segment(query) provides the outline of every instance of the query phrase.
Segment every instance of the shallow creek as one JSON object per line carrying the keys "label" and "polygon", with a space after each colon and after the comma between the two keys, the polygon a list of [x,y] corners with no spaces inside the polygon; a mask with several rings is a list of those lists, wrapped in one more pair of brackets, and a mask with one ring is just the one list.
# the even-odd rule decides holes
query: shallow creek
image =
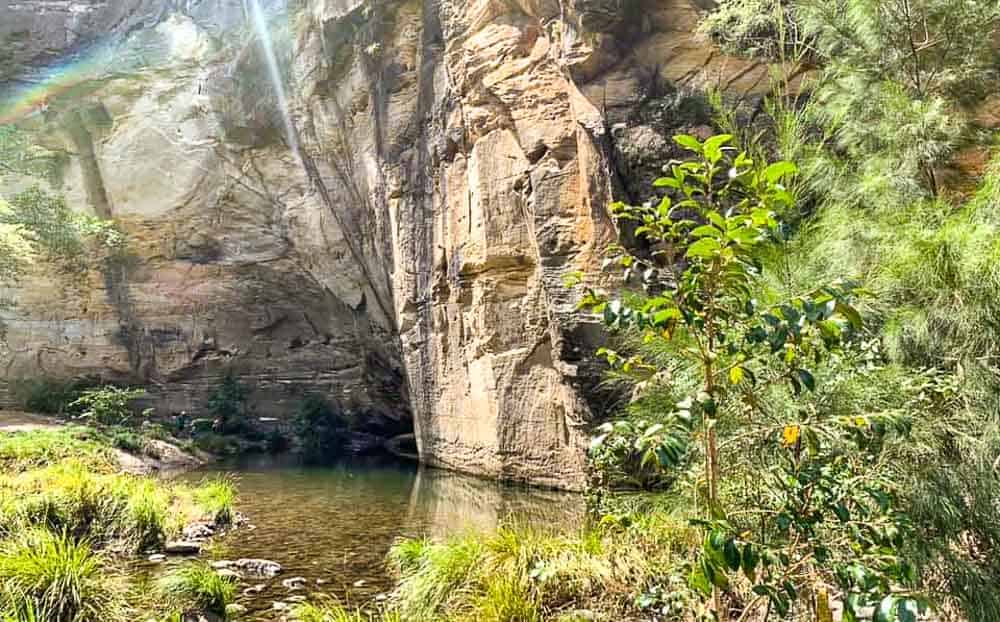
{"label": "shallow creek", "polygon": [[[279,618],[271,611],[272,603],[297,595],[330,594],[358,606],[391,589],[391,580],[384,562],[390,546],[400,537],[443,536],[468,530],[494,529],[502,520],[549,529],[578,529],[583,522],[584,502],[580,495],[498,483],[464,475],[387,460],[357,460],[326,467],[303,467],[289,460],[266,457],[249,457],[234,463],[184,474],[184,479],[194,481],[223,474],[235,478],[239,493],[237,509],[247,516],[251,525],[216,540],[206,556],[210,559],[262,558],[281,563],[284,572],[271,580],[244,580],[239,590],[266,582],[263,592],[241,595],[238,601],[262,620]],[[304,589],[291,591],[282,586],[282,579],[302,576],[307,580]]]}

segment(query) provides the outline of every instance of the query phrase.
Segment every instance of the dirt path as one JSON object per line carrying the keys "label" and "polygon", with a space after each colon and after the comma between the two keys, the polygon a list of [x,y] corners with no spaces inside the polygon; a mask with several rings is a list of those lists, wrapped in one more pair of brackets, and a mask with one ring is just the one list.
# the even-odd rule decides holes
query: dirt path
{"label": "dirt path", "polygon": [[55,429],[62,426],[63,422],[51,417],[19,411],[0,410],[0,432],[15,432],[39,430],[51,429]]}

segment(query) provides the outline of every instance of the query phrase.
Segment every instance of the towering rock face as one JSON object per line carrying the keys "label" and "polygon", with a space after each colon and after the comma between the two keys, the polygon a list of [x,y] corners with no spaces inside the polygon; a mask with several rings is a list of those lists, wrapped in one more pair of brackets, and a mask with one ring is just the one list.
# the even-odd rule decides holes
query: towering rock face
{"label": "towering rock face", "polygon": [[[82,279],[40,270],[13,292],[19,306],[8,317],[7,377],[95,375],[145,383],[157,392],[161,409],[196,409],[224,369],[235,369],[254,389],[261,413],[289,413],[305,392],[323,391],[397,426],[412,418],[421,455],[429,464],[568,488],[583,487],[585,431],[600,405],[591,355],[602,331],[574,312],[577,294],[562,285],[565,275],[582,272],[597,280],[602,249],[615,237],[606,207],[614,198],[638,199],[642,183],[670,153],[669,133],[707,122],[707,106],[692,90],[709,78],[733,93],[751,92],[765,81],[766,68],[720,57],[691,35],[698,9],[687,0],[302,0],[285,3],[248,0],[118,1],[51,0],[40,12],[21,2],[0,3],[0,39],[14,42],[6,60],[14,68],[55,58],[93,65],[70,92],[14,103],[18,122],[51,151],[68,155],[60,184],[72,206],[117,220],[130,236],[130,256],[112,258]],[[268,38],[253,17],[257,9],[271,26]],[[104,47],[87,47],[102,32]]]}

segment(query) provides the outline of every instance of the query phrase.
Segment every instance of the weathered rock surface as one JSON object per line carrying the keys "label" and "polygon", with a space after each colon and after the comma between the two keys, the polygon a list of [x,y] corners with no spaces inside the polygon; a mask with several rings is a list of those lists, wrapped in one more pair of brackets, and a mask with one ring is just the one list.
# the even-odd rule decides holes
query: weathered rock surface
{"label": "weathered rock surface", "polygon": [[590,355],[601,333],[574,312],[577,294],[563,287],[563,276],[580,270],[596,278],[602,249],[615,235],[605,206],[614,198],[635,198],[662,158],[670,155],[669,132],[706,123],[707,109],[696,91],[707,80],[739,95],[763,87],[765,67],[720,56],[691,35],[698,9],[692,0],[307,0],[288,16],[283,1],[260,2],[272,19],[276,53],[287,84],[288,124],[267,69],[267,58],[239,0],[184,2],[63,0],[33,12],[25,1],[0,3],[0,37],[13,42],[7,65],[100,53],[113,40],[115,57],[130,59],[118,73],[99,63],[72,93],[33,100],[29,92],[7,108],[52,151],[68,155],[61,186],[73,207],[117,220],[130,236],[130,256],[107,262],[83,279],[40,270],[13,292],[17,312],[7,314],[6,379],[34,376],[94,376],[149,385],[160,411],[197,410],[225,370],[234,369],[251,387],[260,414],[288,414],[307,392],[319,392],[366,411],[384,429],[401,434],[411,417],[422,459],[434,465],[569,488],[583,486],[586,427],[601,405]]}
{"label": "weathered rock surface", "polygon": [[282,569],[281,565],[273,561],[262,559],[246,558],[242,558],[233,562],[231,567],[243,572],[254,575],[265,577],[273,577],[281,573]]}

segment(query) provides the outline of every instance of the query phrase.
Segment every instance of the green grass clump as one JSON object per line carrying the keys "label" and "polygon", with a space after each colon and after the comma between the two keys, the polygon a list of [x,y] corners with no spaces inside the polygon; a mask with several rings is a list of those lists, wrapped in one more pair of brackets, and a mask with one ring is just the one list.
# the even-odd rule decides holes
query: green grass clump
{"label": "green grass clump", "polygon": [[102,545],[113,545],[117,550],[138,551],[161,544],[166,539],[176,536],[185,525],[196,520],[231,520],[235,493],[231,485],[216,481],[197,488],[126,474],[94,473],[83,463],[67,461],[62,463],[8,476],[0,476],[0,537],[31,527],[43,527]]}
{"label": "green grass clump", "polygon": [[309,603],[304,603],[294,608],[292,612],[295,620],[299,622],[376,622],[397,622],[402,619],[392,613],[382,614],[355,609],[351,610],[332,598],[322,599],[319,604]]}
{"label": "green grass clump", "polygon": [[237,586],[231,579],[221,576],[205,562],[190,562],[172,571],[160,580],[159,587],[165,599],[172,607],[188,611],[204,611],[224,615],[226,606],[234,601]]}
{"label": "green grass clump", "polygon": [[44,620],[48,622],[114,622],[127,620],[125,605],[121,597],[122,587],[116,575],[109,572],[101,555],[93,551],[86,542],[77,541],[64,534],[58,535],[43,529],[28,529],[0,544],[0,617],[11,620]]}
{"label": "green grass clump", "polygon": [[502,527],[489,534],[467,534],[439,542],[424,540],[406,540],[394,545],[388,558],[400,577],[391,599],[393,613],[406,621],[467,620],[532,622],[550,619],[567,609],[588,608],[619,619],[633,610],[636,592],[675,563],[677,551],[690,545],[691,529],[665,512],[601,525],[575,534],[558,534],[520,527]]}
{"label": "green grass clump", "polygon": [[232,523],[234,516],[234,509],[236,497],[236,490],[232,481],[222,477],[203,482],[194,492],[194,500],[205,514],[211,517],[217,525],[227,525]]}
{"label": "green grass clump", "polygon": [[83,427],[67,427],[53,430],[39,430],[9,433],[0,433],[0,472],[16,472],[52,464],[69,459],[81,462],[93,470],[110,471],[117,468],[117,462],[112,449],[98,437],[94,431]]}

